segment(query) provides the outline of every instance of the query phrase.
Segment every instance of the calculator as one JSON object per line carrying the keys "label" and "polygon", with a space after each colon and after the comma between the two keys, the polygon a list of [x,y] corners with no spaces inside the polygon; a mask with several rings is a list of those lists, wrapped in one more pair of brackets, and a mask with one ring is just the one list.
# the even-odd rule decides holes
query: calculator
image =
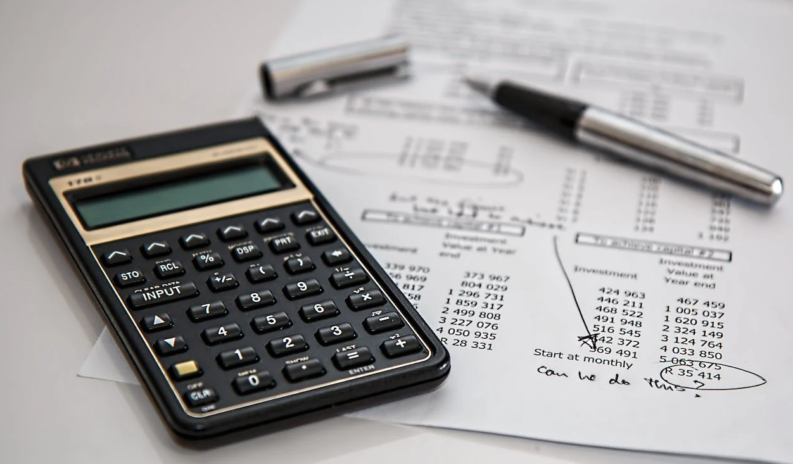
{"label": "calculator", "polygon": [[117,339],[166,422],[176,435],[195,440],[257,425],[274,430],[298,420],[343,411],[434,388],[446,378],[450,369],[449,355],[437,337],[320,192],[258,119],[254,118],[107,144],[28,160],[22,169],[29,194],[45,213],[70,254]]}

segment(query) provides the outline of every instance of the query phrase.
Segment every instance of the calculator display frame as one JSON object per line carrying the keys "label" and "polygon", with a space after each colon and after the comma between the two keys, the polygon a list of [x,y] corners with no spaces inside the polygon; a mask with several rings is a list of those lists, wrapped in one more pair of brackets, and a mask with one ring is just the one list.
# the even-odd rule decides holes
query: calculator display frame
{"label": "calculator display frame", "polygon": [[[58,173],[56,161],[64,154],[30,159],[24,165],[26,185],[31,195],[43,209],[63,241],[93,293],[105,318],[166,421],[179,436],[192,439],[209,437],[241,428],[289,420],[345,404],[377,404],[384,399],[403,397],[407,392],[428,390],[440,384],[448,375],[450,367],[448,353],[429,327],[313,184],[257,119],[225,124],[254,136],[196,149],[160,153],[141,159],[123,160],[110,166],[64,174]],[[423,358],[284,393],[202,413],[191,411],[138,325],[132,311],[121,297],[94,252],[93,246],[198,223],[306,201],[310,202],[352,255],[373,278],[373,282],[404,319],[427,353]],[[207,167],[268,154],[293,187],[92,230],[85,229],[69,199],[70,195],[80,190],[198,167]],[[210,126],[189,131],[199,135],[219,128]],[[388,376],[390,370],[402,369],[397,377]],[[178,133],[155,136],[143,142],[160,137],[183,135]]]}
{"label": "calculator display frame", "polygon": [[[124,182],[104,184],[66,192],[67,197],[85,229],[93,230],[210,205],[287,189],[294,187],[268,154],[222,163],[219,170],[214,164],[147,177]],[[213,183],[212,188],[206,188]]]}
{"label": "calculator display frame", "polygon": [[[88,246],[183,226],[202,221],[245,213],[295,202],[313,200],[313,195],[269,142],[262,137],[145,160],[129,162],[124,164],[56,177],[49,180],[49,184],[80,235]],[[227,163],[261,156],[267,154],[294,187],[217,203],[94,229],[86,229],[70,199],[71,195],[79,194],[80,191],[129,182],[153,176],[167,175],[199,168],[220,167]]]}

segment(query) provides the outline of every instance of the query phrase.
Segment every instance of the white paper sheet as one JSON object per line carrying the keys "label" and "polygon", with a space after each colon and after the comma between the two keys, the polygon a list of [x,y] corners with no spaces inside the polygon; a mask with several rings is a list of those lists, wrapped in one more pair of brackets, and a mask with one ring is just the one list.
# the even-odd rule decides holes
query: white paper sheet
{"label": "white paper sheet", "polygon": [[[494,2],[410,0],[385,4],[373,2],[306,3],[275,49],[278,55],[376,36],[391,30],[406,34],[414,45],[415,78],[408,83],[312,101],[267,106],[256,91],[244,100],[239,115],[258,114],[280,138],[448,345],[454,366],[447,384],[435,393],[361,412],[358,416],[399,422],[465,429],[599,446],[793,463],[793,353],[787,341],[793,318],[788,308],[793,300],[790,235],[793,231],[793,203],[786,197],[773,210],[765,210],[628,166],[551,138],[498,109],[463,86],[455,75],[461,71],[492,72],[617,110],[722,149],[793,178],[793,162],[787,154],[793,110],[793,66],[782,44],[793,44],[793,6],[781,1],[669,1],[659,2],[506,0]],[[86,363],[80,374],[102,377],[93,363]]]}
{"label": "white paper sheet", "polygon": [[[362,462],[370,462],[380,464],[405,464],[405,450],[422,449],[426,450],[426,454],[422,458],[422,462],[429,463],[453,462],[457,464],[462,464],[466,463],[477,464],[481,463],[482,456],[488,453],[499,456],[502,462],[529,464],[569,464],[573,461],[563,460],[547,456],[543,456],[539,453],[530,454],[453,438],[446,436],[442,437],[446,446],[440,447],[426,446],[431,438],[425,435],[420,435],[397,440],[355,451],[355,458]],[[316,464],[349,464],[350,455],[344,455],[320,461]]]}

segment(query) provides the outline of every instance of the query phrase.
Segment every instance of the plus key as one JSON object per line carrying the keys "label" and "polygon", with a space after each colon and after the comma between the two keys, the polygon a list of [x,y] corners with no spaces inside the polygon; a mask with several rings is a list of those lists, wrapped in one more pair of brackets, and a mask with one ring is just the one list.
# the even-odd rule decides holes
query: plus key
{"label": "plus key", "polygon": [[381,344],[381,351],[389,358],[394,358],[414,353],[423,350],[417,338],[411,334],[407,336],[401,337],[395,340],[387,340]]}

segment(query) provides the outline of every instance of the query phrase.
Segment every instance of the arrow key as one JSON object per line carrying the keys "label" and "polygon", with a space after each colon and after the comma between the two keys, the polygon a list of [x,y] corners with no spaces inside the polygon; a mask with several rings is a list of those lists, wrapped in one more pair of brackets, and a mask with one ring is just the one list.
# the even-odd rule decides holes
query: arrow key
{"label": "arrow key", "polygon": [[229,225],[231,226],[221,227],[217,232],[218,236],[224,241],[230,241],[239,239],[247,237],[248,233],[241,225]]}
{"label": "arrow key", "polygon": [[263,234],[283,230],[285,226],[281,220],[277,218],[265,218],[256,222],[255,225],[258,231]]}
{"label": "arrow key", "polygon": [[310,210],[305,210],[296,212],[291,215],[292,221],[297,225],[302,225],[311,224],[319,221],[320,217],[318,213],[314,211]]}
{"label": "arrow key", "polygon": [[152,258],[156,257],[163,256],[170,254],[172,250],[169,244],[165,241],[156,241],[149,243],[143,244],[141,247],[141,251],[143,255],[147,258]]}
{"label": "arrow key", "polygon": [[140,321],[140,323],[144,330],[149,333],[167,329],[173,326],[173,323],[168,313],[163,313],[145,317]]}
{"label": "arrow key", "polygon": [[173,337],[159,340],[155,343],[155,350],[162,356],[167,356],[187,351],[188,347],[184,339],[180,336]]}
{"label": "arrow key", "polygon": [[132,261],[132,257],[129,252],[125,248],[120,250],[116,250],[105,253],[102,255],[102,259],[103,263],[107,266],[115,266],[128,263]]}
{"label": "arrow key", "polygon": [[335,249],[326,251],[322,254],[322,258],[325,263],[330,266],[341,264],[349,262],[352,258],[350,253],[346,248],[342,248]]}
{"label": "arrow key", "polygon": [[202,233],[194,233],[180,238],[180,242],[183,248],[188,249],[193,249],[208,245],[210,242],[206,235]]}

